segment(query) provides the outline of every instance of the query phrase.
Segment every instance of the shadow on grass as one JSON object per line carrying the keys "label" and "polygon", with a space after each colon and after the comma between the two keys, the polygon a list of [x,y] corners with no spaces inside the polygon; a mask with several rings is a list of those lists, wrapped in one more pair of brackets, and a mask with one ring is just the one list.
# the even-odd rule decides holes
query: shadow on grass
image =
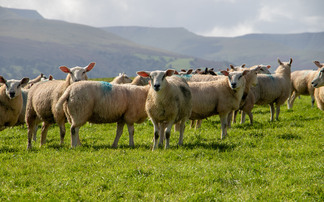
{"label": "shadow on grass", "polygon": [[18,149],[9,147],[7,146],[1,146],[0,149],[0,153],[15,153],[19,151]]}
{"label": "shadow on grass", "polygon": [[217,150],[221,152],[224,152],[233,151],[236,146],[237,145],[230,143],[232,144],[221,142],[208,142],[206,143],[202,142],[198,142],[196,143],[191,143],[185,144],[178,147],[182,147],[186,149],[194,149],[201,148],[206,149]]}
{"label": "shadow on grass", "polygon": [[302,139],[300,136],[293,134],[290,133],[288,134],[277,135],[278,138],[288,140],[292,140],[296,139],[297,140]]}

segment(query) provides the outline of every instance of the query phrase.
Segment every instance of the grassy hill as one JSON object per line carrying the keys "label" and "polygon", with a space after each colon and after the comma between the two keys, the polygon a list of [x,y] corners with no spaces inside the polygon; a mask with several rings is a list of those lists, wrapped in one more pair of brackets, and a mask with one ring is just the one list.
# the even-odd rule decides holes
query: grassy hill
{"label": "grassy hill", "polygon": [[88,72],[90,77],[112,77],[118,75],[119,72],[124,72],[134,77],[136,71],[144,69],[144,70],[174,68],[178,69],[182,68],[210,66],[226,66],[221,62],[215,62],[159,49],[137,44],[121,37],[98,28],[77,24],[54,20],[48,20],[38,16],[37,12],[6,8],[0,7],[0,71],[2,75],[8,78],[17,78],[25,76],[34,77],[40,73],[51,74],[56,78],[64,78],[66,75],[57,68],[62,65],[66,65],[70,67],[79,66],[84,66],[92,62],[96,62],[95,71]]}
{"label": "grassy hill", "polygon": [[269,64],[277,68],[276,58],[280,58],[288,61],[291,56],[294,59],[293,70],[300,69],[313,69],[317,68],[311,62],[317,60],[324,61],[324,51],[322,47],[324,46],[324,32],[318,33],[284,34],[251,34],[238,37],[205,37],[194,34],[183,28],[159,28],[137,27],[107,27],[103,30],[113,33],[137,43],[149,46],[160,48],[171,51],[202,58],[209,60],[222,61],[230,61],[237,65],[245,63],[248,65],[261,64]]}

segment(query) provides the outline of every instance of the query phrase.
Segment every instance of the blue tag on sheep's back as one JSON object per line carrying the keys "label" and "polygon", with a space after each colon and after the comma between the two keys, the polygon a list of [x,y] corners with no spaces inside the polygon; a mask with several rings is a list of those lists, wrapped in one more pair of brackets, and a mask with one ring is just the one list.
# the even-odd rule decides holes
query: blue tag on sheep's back
{"label": "blue tag on sheep's back", "polygon": [[101,86],[103,91],[106,93],[110,92],[112,89],[112,84],[108,82],[102,81],[100,81]]}
{"label": "blue tag on sheep's back", "polygon": [[182,75],[174,75],[182,78],[184,78],[186,80],[190,80],[192,76],[192,74],[186,74]]}

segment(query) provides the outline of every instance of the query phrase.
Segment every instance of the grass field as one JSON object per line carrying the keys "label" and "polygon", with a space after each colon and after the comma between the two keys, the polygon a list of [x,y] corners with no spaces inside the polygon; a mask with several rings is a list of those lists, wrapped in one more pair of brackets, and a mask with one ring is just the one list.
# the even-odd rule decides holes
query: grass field
{"label": "grass field", "polygon": [[93,125],[87,124],[80,129],[80,136],[83,146],[73,149],[69,148],[70,139],[68,130],[64,146],[59,146],[59,130],[57,126],[52,126],[48,133],[46,146],[39,148],[39,135],[36,143],[31,151],[27,151],[27,129],[20,127],[11,128],[0,132],[0,200],[41,200],[94,201],[100,200],[111,201],[217,201],[235,201],[239,200],[248,201],[324,201],[324,135],[323,112],[315,107],[311,109],[309,96],[297,99],[293,110],[287,110],[286,104],[281,108],[280,121],[270,122],[269,107],[263,106],[254,108],[255,125],[251,126],[247,123],[241,125],[236,123],[229,131],[229,136],[224,140],[220,140],[220,124],[218,115],[203,121],[202,129],[195,130],[186,127],[183,146],[177,147],[178,133],[171,132],[171,148],[167,150],[161,149],[151,152],[153,127],[150,121],[135,126],[135,148],[128,148],[128,135],[126,128],[120,140],[118,149],[111,148],[115,135],[116,124]]}

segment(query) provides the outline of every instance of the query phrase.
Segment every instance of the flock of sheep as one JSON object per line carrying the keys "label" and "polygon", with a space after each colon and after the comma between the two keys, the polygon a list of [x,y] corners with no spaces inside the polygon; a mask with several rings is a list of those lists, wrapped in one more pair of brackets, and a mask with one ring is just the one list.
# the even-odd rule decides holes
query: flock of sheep
{"label": "flock of sheep", "polygon": [[79,129],[86,123],[117,123],[116,137],[111,147],[116,148],[126,123],[129,134],[129,146],[134,147],[134,123],[141,123],[149,117],[154,126],[153,150],[162,145],[165,139],[165,148],[169,147],[171,130],[173,125],[180,133],[178,145],[182,145],[184,136],[185,124],[188,120],[192,120],[192,127],[197,120],[196,127],[200,127],[201,121],[208,117],[219,114],[221,123],[221,139],[225,138],[233,120],[235,123],[237,112],[241,110],[241,123],[245,122],[245,114],[248,114],[252,126],[253,118],[252,110],[254,105],[270,105],[271,121],[279,118],[280,107],[287,100],[288,108],[292,108],[295,98],[300,95],[311,95],[313,105],[315,101],[320,109],[324,110],[324,83],[324,65],[315,60],[318,71],[306,70],[291,72],[292,59],[288,62],[282,62],[278,59],[279,65],[273,75],[269,71],[270,66],[258,65],[248,68],[244,65],[236,67],[231,65],[231,69],[215,72],[211,69],[193,71],[192,69],[179,72],[170,69],[165,71],[138,71],[137,76],[132,80],[122,73],[110,83],[102,81],[88,81],[87,72],[93,69],[96,63],[91,63],[87,66],[70,68],[61,65],[60,70],[68,74],[65,80],[44,79],[42,75],[30,81],[27,77],[20,80],[7,80],[0,75],[0,131],[11,126],[26,124],[28,131],[28,149],[32,148],[32,139],[36,140],[37,127],[42,121],[40,144],[45,144],[47,132],[51,124],[57,124],[60,129],[60,144],[64,143],[66,120],[71,124],[71,147],[80,146]]}

